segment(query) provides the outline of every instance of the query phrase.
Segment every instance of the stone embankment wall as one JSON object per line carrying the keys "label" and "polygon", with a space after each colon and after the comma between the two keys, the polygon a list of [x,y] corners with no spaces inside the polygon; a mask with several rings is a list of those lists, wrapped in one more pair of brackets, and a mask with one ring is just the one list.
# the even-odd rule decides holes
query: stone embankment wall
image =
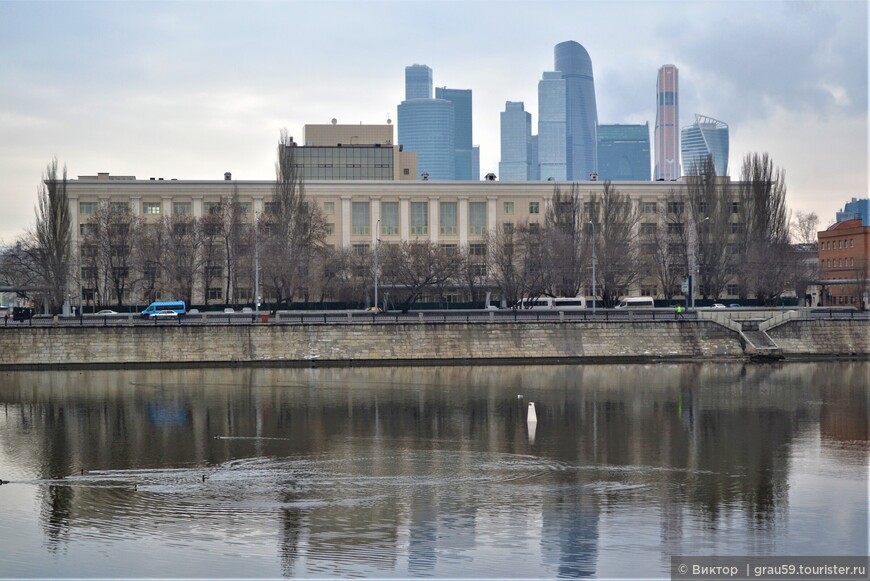
{"label": "stone embankment wall", "polygon": [[840,321],[818,320],[790,321],[769,330],[768,334],[786,354],[805,357],[837,355],[842,356],[867,355],[870,351],[870,324],[862,320],[844,320]]}
{"label": "stone embankment wall", "polygon": [[[673,321],[672,322],[467,323],[315,325],[269,325],[195,326],[171,325],[100,327],[42,327],[0,329],[0,367],[132,365],[157,366],[233,365],[254,363],[288,365],[379,365],[423,363],[567,361],[592,360],[742,359],[746,356],[738,334],[711,321]],[[779,341],[784,353],[837,355],[868,352],[865,322],[834,321],[793,321],[770,332]]]}

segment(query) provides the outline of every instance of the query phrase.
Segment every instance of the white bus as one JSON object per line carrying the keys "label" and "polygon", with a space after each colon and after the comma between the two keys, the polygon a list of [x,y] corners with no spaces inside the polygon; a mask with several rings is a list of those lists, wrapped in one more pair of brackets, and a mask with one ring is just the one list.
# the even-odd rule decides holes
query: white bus
{"label": "white bus", "polygon": [[544,310],[581,310],[587,308],[585,297],[574,297],[570,298],[560,297],[541,297],[534,299],[523,299],[518,303],[517,308],[521,309]]}

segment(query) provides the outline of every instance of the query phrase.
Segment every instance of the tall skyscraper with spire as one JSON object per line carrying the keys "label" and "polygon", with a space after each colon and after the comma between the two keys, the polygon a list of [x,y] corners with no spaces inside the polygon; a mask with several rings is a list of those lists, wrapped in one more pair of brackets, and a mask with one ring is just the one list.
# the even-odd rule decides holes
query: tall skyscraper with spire
{"label": "tall skyscraper with spire", "polygon": [[656,93],[657,97],[655,132],[654,140],[655,144],[655,164],[654,179],[658,181],[675,181],[681,176],[680,158],[678,70],[675,65],[667,64],[661,67],[658,72]]}
{"label": "tall skyscraper with spire", "polygon": [[566,96],[566,129],[568,148],[566,163],[567,167],[567,179],[580,180],[589,180],[591,174],[597,171],[597,139],[596,134],[598,119],[591,59],[585,48],[575,41],[566,41],[556,45],[554,50],[556,71],[560,72],[565,82]]}

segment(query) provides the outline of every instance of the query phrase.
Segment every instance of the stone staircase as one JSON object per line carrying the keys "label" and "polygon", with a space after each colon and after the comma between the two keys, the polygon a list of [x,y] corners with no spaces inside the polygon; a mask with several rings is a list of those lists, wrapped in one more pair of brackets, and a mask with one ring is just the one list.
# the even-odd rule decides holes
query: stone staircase
{"label": "stone staircase", "polygon": [[746,343],[745,350],[751,357],[763,359],[783,359],[782,351],[765,331],[759,328],[760,321],[756,320],[745,320],[740,322],[741,328],[741,336]]}

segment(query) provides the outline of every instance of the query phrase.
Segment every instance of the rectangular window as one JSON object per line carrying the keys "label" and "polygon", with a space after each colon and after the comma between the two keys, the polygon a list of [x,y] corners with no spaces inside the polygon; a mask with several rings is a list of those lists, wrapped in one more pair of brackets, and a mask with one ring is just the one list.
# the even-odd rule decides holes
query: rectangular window
{"label": "rectangular window", "polygon": [[120,213],[124,214],[129,213],[130,210],[128,202],[110,202],[110,213]]}
{"label": "rectangular window", "polygon": [[653,297],[657,296],[657,288],[653,286],[641,286],[641,296],[648,296]]}
{"label": "rectangular window", "polygon": [[440,202],[439,210],[440,227],[439,231],[441,235],[455,235],[457,232],[457,202]]}
{"label": "rectangular window", "polygon": [[213,279],[220,278],[223,276],[223,268],[220,266],[210,266],[206,267],[206,271],[207,276]]}
{"label": "rectangular window", "polygon": [[276,213],[277,209],[277,204],[274,202],[265,202],[264,205],[264,209],[265,213],[273,215]]}
{"label": "rectangular window", "polygon": [[386,236],[395,236],[399,234],[399,202],[382,202],[381,207],[381,215],[380,234]]}
{"label": "rectangular window", "polygon": [[173,202],[173,215],[188,215],[192,214],[192,202]]}
{"label": "rectangular window", "polygon": [[358,256],[363,256],[368,254],[369,248],[369,244],[353,244],[352,249],[353,253]]}
{"label": "rectangular window", "polygon": [[657,202],[641,202],[640,207],[641,213],[648,214],[655,214],[657,211]]}
{"label": "rectangular window", "polygon": [[96,225],[91,223],[80,223],[80,236],[90,236],[96,234]]}
{"label": "rectangular window", "polygon": [[486,244],[469,244],[469,256],[484,257],[486,256]]}
{"label": "rectangular window", "polygon": [[143,202],[142,208],[145,215],[159,215],[161,212],[161,202]]}
{"label": "rectangular window", "polygon": [[739,285],[733,284],[728,284],[726,287],[726,291],[728,295],[739,295],[740,289]]}
{"label": "rectangular window", "polygon": [[642,235],[655,235],[657,230],[657,223],[642,223],[640,231]]}
{"label": "rectangular window", "polygon": [[446,256],[455,256],[457,252],[458,248],[456,244],[442,244],[441,247],[445,252]]}
{"label": "rectangular window", "polygon": [[204,206],[204,213],[208,215],[219,214],[221,207],[221,203],[212,201],[213,202],[205,202],[203,208]]}
{"label": "rectangular window", "polygon": [[79,213],[82,215],[91,215],[95,213],[97,209],[98,203],[96,202],[80,202],[79,207]]}
{"label": "rectangular window", "polygon": [[479,277],[487,277],[487,264],[483,263],[470,264],[470,271],[472,276]]}
{"label": "rectangular window", "polygon": [[684,213],[684,202],[668,202],[668,213],[680,215]]}
{"label": "rectangular window", "polygon": [[514,228],[514,224],[509,222],[505,222],[507,223],[503,223],[503,231],[505,235],[509,235],[513,234]]}
{"label": "rectangular window", "polygon": [[529,214],[539,214],[539,202],[529,202]]}
{"label": "rectangular window", "polygon": [[683,223],[668,223],[668,234],[683,234]]}
{"label": "rectangular window", "polygon": [[739,214],[740,212],[740,203],[734,200],[731,204],[731,213],[734,214]]}
{"label": "rectangular window", "polygon": [[512,215],[514,212],[514,202],[504,202],[503,205],[503,210],[504,214],[508,215]]}
{"label": "rectangular window", "polygon": [[469,202],[469,235],[475,236],[485,234],[487,226],[486,219],[486,202]]}
{"label": "rectangular window", "polygon": [[251,213],[253,209],[253,205],[252,202],[239,202],[239,210],[242,215],[247,215]]}
{"label": "rectangular window", "polygon": [[334,235],[335,231],[335,224],[333,223],[326,223],[325,225],[325,229],[326,235],[330,236]]}
{"label": "rectangular window", "polygon": [[218,300],[222,299],[222,288],[218,287],[213,287],[207,289],[207,295],[208,299],[213,300]]}
{"label": "rectangular window", "polygon": [[742,223],[736,222],[734,222],[730,224],[730,230],[731,234],[737,234],[743,232]]}
{"label": "rectangular window", "polygon": [[323,211],[324,215],[330,216],[335,214],[335,202],[331,201],[323,202]]}
{"label": "rectangular window", "polygon": [[352,202],[352,235],[366,235],[370,234],[370,202]]}
{"label": "rectangular window", "polygon": [[529,223],[528,228],[529,226],[529,232],[532,234],[539,234],[540,232],[540,224],[536,222],[531,222],[533,223]]}
{"label": "rectangular window", "polygon": [[428,202],[411,202],[411,213],[410,234],[414,236],[423,236],[428,235],[429,216],[428,213],[429,206]]}

